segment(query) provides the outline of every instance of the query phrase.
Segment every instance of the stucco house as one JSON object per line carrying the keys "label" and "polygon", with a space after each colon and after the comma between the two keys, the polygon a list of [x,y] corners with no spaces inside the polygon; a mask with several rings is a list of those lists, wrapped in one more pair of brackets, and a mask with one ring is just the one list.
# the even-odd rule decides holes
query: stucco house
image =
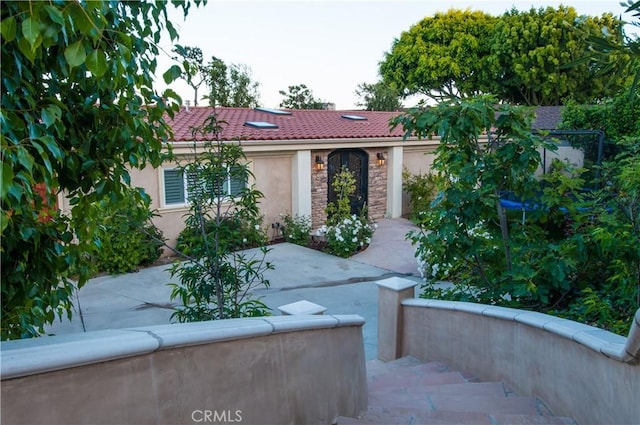
{"label": "stucco house", "polygon": [[[226,141],[240,140],[255,181],[247,182],[229,181],[226,187],[231,197],[241,184],[253,184],[265,195],[259,204],[264,218],[264,227],[270,237],[277,236],[272,224],[280,222],[283,214],[311,216],[313,230],[319,228],[325,221],[325,208],[333,198],[331,183],[335,174],[344,166],[352,171],[357,181],[357,207],[367,204],[369,215],[373,220],[398,217],[408,214],[408,195],[401,190],[403,169],[415,175],[429,172],[433,158],[433,153],[439,142],[437,136],[431,140],[403,139],[403,128],[390,129],[389,121],[401,112],[313,110],[280,110],[264,108],[236,108],[184,107],[169,122],[174,132],[174,139],[171,143],[175,158],[174,162],[168,162],[157,168],[135,169],[131,171],[131,185],[145,189],[152,199],[151,208],[160,213],[153,221],[162,231],[170,246],[174,245],[178,235],[184,227],[185,215],[188,211],[186,180],[176,169],[177,163],[185,163],[202,149],[204,140],[215,140],[215,134],[194,137],[192,129],[200,125],[212,114],[225,123],[219,136]],[[533,128],[540,129],[554,128],[560,118],[560,108],[542,107]],[[62,195],[58,204],[65,210],[67,201]]]}
{"label": "stucco house", "polygon": [[[429,155],[437,145],[437,140],[403,139],[402,128],[390,129],[389,120],[400,113],[392,112],[314,110],[276,110],[264,108],[227,108],[192,107],[181,109],[169,123],[173,126],[174,139],[171,143],[177,162],[185,162],[202,148],[203,137],[199,136],[194,140],[191,128],[201,125],[209,115],[215,113],[219,120],[226,122],[220,136],[224,141],[242,139],[241,143],[255,178],[255,186],[265,195],[260,204],[265,226],[272,237],[272,223],[280,222],[283,214],[311,216],[313,229],[319,227],[325,222],[325,208],[332,195],[330,182],[343,165],[353,172],[358,184],[358,200],[361,206],[366,203],[371,218],[398,217],[407,212],[407,202],[402,193],[402,172],[404,167],[414,174],[428,171],[432,159]],[[186,202],[186,183],[176,169],[176,162],[168,162],[159,167],[131,171],[131,185],[145,188],[152,199],[151,207],[161,214],[154,221],[172,245],[184,224],[184,216],[188,209]],[[240,182],[230,182],[227,186],[231,196]],[[215,139],[213,134],[206,139]]]}

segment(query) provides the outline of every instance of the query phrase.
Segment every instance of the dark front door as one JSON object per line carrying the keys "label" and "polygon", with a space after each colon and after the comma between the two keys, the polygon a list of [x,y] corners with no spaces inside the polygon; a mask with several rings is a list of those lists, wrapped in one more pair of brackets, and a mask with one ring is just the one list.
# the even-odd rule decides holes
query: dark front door
{"label": "dark front door", "polygon": [[362,150],[356,149],[344,149],[334,151],[328,155],[328,202],[337,202],[337,195],[333,188],[333,183],[336,175],[341,171],[343,167],[349,170],[356,180],[356,192],[350,197],[351,213],[359,215],[368,201],[368,154]]}

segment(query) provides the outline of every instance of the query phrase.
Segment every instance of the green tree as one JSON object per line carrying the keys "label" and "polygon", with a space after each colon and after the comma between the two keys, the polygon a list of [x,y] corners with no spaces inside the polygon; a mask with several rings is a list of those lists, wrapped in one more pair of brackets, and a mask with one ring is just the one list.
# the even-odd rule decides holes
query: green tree
{"label": "green tree", "polygon": [[178,45],[174,48],[174,52],[180,56],[173,59],[178,60],[182,59],[182,67],[184,71],[181,74],[180,78],[184,79],[187,83],[194,91],[194,106],[198,106],[198,92],[199,88],[206,80],[206,71],[203,64],[203,54],[201,49],[197,47],[182,46]]}
{"label": "green tree", "polygon": [[269,309],[258,299],[252,297],[251,290],[259,286],[268,287],[270,283],[263,276],[263,272],[274,267],[264,260],[268,250],[264,245],[266,238],[262,238],[262,245],[256,255],[236,250],[248,229],[255,233],[260,231],[261,216],[258,204],[263,194],[248,184],[251,175],[243,149],[238,143],[223,142],[219,137],[223,123],[212,114],[201,126],[193,130],[194,136],[198,133],[205,138],[214,135],[216,139],[204,143],[203,151],[195,155],[195,159],[180,168],[187,177],[189,212],[186,219],[186,231],[195,237],[197,243],[192,243],[188,255],[181,253],[188,260],[174,264],[170,275],[180,277],[180,283],[172,284],[171,300],[178,299],[183,303],[171,317],[184,322],[267,315]]}
{"label": "green tree", "polygon": [[[536,105],[562,105],[569,99],[573,99],[579,103],[593,103],[616,93],[622,86],[626,78],[616,77],[612,74],[604,75],[599,71],[605,67],[618,67],[614,53],[604,62],[589,61],[570,67],[564,66],[584,57],[592,48],[589,36],[601,36],[603,29],[616,30],[622,25],[610,14],[605,14],[600,17],[578,16],[574,8],[561,6],[556,9],[549,7],[520,12],[514,9],[506,13],[496,22],[491,47],[489,64],[493,79],[483,86],[490,92],[496,93],[503,101],[517,104]],[[613,35],[605,38],[613,43],[617,41]]]}
{"label": "green tree", "polygon": [[426,17],[401,35],[399,39],[395,39],[390,52],[386,53],[384,59],[380,64],[380,73],[385,83],[397,87],[405,97],[410,95],[419,94],[425,95],[437,100],[461,96],[469,96],[480,93],[486,85],[484,81],[488,78],[485,74],[486,60],[490,53],[490,43],[496,18],[480,11],[460,10],[451,9],[446,13],[437,13],[432,17]]}
{"label": "green tree", "polygon": [[315,98],[311,90],[304,84],[298,84],[300,85],[289,86],[286,92],[282,90],[278,91],[280,95],[284,96],[284,98],[280,104],[280,107],[290,109],[324,109],[324,103],[320,100]]}
{"label": "green tree", "polygon": [[400,98],[399,92],[394,88],[380,81],[374,84],[364,83],[359,84],[355,92],[355,93],[360,99],[356,105],[370,111],[398,111],[403,107]]}
{"label": "green tree", "polygon": [[[630,78],[630,86],[629,95],[631,100],[635,101],[634,96],[640,83],[640,35],[626,35],[621,24],[613,28],[604,27],[601,34],[587,34],[587,39],[592,47],[586,56],[566,66],[571,67],[591,60],[602,65],[599,67],[601,75],[609,76],[613,72],[612,81],[616,82],[621,79]],[[640,2],[631,0],[619,4],[627,7],[624,13],[630,13],[637,19],[628,23],[636,27],[640,27]],[[612,61],[612,55],[615,55],[616,60]]]}
{"label": "green tree", "polygon": [[[168,3],[100,1],[74,2],[2,1],[0,5],[2,45],[1,125],[2,171],[0,227],[2,231],[1,283],[2,287],[2,339],[11,339],[38,335],[58,316],[71,315],[73,291],[87,280],[92,271],[87,257],[95,248],[96,205],[106,197],[115,205],[123,198],[131,167],[157,166],[163,162],[162,143],[170,139],[170,128],[164,118],[178,108],[179,97],[170,89],[159,95],[152,87],[161,34],[166,29],[171,39],[177,39],[178,33],[167,17]],[[54,206],[59,192],[67,196],[72,206],[71,216],[61,214]],[[180,74],[179,67],[173,66],[163,76],[169,83]],[[192,3],[173,1],[186,15]],[[198,5],[205,0],[193,0]]]}
{"label": "green tree", "polygon": [[[421,137],[441,136],[432,168],[439,175],[435,182],[438,192],[430,206],[415,216],[421,229],[412,235],[425,276],[424,296],[511,306],[549,312],[580,320],[618,332],[627,332],[635,311],[640,305],[640,145],[636,134],[618,141],[622,152],[602,168],[606,184],[600,190],[584,193],[582,173],[586,170],[572,168],[569,164],[555,160],[551,171],[536,179],[535,172],[540,164],[540,148],[555,149],[555,144],[530,132],[531,109],[503,104],[497,108],[495,96],[483,97],[452,101],[421,109],[416,108],[394,121],[409,133]],[[522,201],[518,210],[508,211],[503,204],[506,197]],[[439,290],[433,283],[443,279],[454,281],[453,287]]]}
{"label": "green tree", "polygon": [[225,62],[214,56],[208,64],[204,66],[204,72],[206,75],[206,81],[209,88],[209,95],[205,97],[209,100],[210,106],[233,107],[254,107],[259,106],[259,95],[258,91],[259,83],[252,80],[251,74],[251,70],[247,65],[241,64],[232,64],[228,66]]}

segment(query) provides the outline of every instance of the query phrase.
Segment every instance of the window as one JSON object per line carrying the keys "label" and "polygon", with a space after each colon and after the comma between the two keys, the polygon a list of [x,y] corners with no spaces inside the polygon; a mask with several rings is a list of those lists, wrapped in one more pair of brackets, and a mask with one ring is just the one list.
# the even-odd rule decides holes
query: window
{"label": "window", "polygon": [[164,191],[164,206],[173,206],[186,205],[190,194],[200,190],[210,194],[214,197],[225,198],[238,196],[247,185],[246,175],[242,171],[242,167],[235,167],[228,170],[221,186],[222,187],[214,188],[212,183],[207,184],[207,181],[196,181],[194,173],[189,173],[186,177],[181,169],[163,169]]}
{"label": "window", "polygon": [[255,110],[262,112],[264,112],[276,115],[292,115],[292,112],[283,110],[267,108],[263,107],[256,107]]}
{"label": "window", "polygon": [[277,124],[269,123],[271,122],[259,121],[246,121],[243,125],[248,126],[255,128],[262,129],[277,129],[279,128]]}
{"label": "window", "polygon": [[357,115],[350,115],[346,114],[348,115],[341,115],[342,118],[355,121],[361,121],[368,120],[367,117],[365,117]]}

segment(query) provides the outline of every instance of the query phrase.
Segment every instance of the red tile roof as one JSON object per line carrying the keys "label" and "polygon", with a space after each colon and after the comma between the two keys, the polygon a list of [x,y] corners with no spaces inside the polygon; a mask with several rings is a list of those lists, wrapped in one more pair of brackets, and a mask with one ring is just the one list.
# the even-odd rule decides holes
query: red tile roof
{"label": "red tile roof", "polygon": [[[380,138],[389,137],[403,137],[403,132],[400,126],[391,132],[388,121],[393,117],[402,114],[400,112],[355,111],[309,110],[288,110],[292,115],[278,115],[250,108],[230,108],[190,107],[188,111],[184,108],[167,122],[173,127],[175,141],[193,141],[192,128],[201,125],[208,116],[215,112],[219,120],[227,121],[221,134],[223,140],[232,140],[241,137],[248,140],[294,140],[327,139]],[[278,129],[259,129],[244,125],[248,121],[262,121],[278,125]],[[365,117],[368,120],[353,120],[342,118],[342,115],[355,115]],[[203,140],[202,136],[198,135],[197,140]],[[205,139],[213,139],[212,136]]]}

